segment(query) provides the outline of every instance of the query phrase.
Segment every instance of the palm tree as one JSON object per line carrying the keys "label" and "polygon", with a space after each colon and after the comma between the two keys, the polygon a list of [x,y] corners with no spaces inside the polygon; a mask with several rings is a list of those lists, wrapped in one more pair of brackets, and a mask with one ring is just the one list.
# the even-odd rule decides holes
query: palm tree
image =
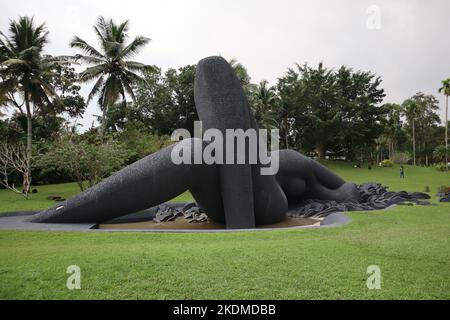
{"label": "palm tree", "polygon": [[257,122],[264,127],[270,127],[274,125],[269,124],[270,121],[275,122],[271,115],[278,101],[278,97],[274,86],[269,87],[267,80],[262,80],[259,84],[253,87],[251,91],[251,102]]}
{"label": "palm tree", "polygon": [[233,58],[232,59],[228,61],[228,62],[233,69],[233,70],[235,74],[239,80],[248,99],[250,97],[250,93],[254,85],[255,84],[251,84],[251,79],[245,66],[238,61],[237,59]]}
{"label": "palm tree", "polygon": [[[25,17],[21,17],[16,21],[10,21],[9,28],[9,37],[0,31],[0,72],[1,76],[0,91],[2,94],[3,103],[8,103],[18,108],[21,113],[26,115],[27,125],[26,164],[27,169],[23,177],[23,192],[27,198],[31,183],[32,134],[32,119],[34,112],[50,103],[50,97],[56,95],[54,89],[48,81],[52,70],[59,61],[58,58],[42,55],[42,51],[48,40],[48,33],[44,23],[35,27],[33,18]],[[18,103],[15,93],[21,96],[22,102]],[[22,109],[25,105],[25,111]]]}
{"label": "palm tree", "polygon": [[116,24],[112,19],[107,20],[103,17],[99,17],[94,29],[100,44],[101,50],[98,50],[79,37],[75,36],[70,44],[72,48],[79,48],[83,53],[75,56],[76,59],[84,62],[90,65],[80,75],[80,81],[86,82],[97,79],[87,99],[87,104],[91,101],[93,97],[98,96],[98,103],[102,112],[101,127],[101,135],[103,135],[106,129],[106,117],[108,108],[113,105],[121,98],[123,105],[126,106],[126,93],[135,101],[135,96],[133,90],[133,84],[145,80],[135,72],[140,73],[153,67],[134,61],[126,60],[137,54],[144,46],[150,42],[150,39],[142,36],[138,36],[128,44],[126,44],[127,34],[129,24],[128,20],[120,24]]}
{"label": "palm tree", "polygon": [[448,98],[450,94],[450,78],[447,79],[442,81],[442,86],[439,90],[439,92],[444,94],[446,97],[445,126],[445,151],[446,149],[445,156],[445,163],[447,170],[448,168]]}
{"label": "palm tree", "polygon": [[404,114],[411,125],[412,127],[412,131],[413,153],[413,165],[416,166],[416,144],[415,127],[415,123],[420,113],[420,102],[413,98],[408,98],[410,99],[405,100],[402,105]]}

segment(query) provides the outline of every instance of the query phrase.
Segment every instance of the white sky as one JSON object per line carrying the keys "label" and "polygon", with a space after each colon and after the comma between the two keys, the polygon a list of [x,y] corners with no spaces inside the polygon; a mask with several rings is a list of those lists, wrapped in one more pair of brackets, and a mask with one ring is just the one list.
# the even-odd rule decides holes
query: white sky
{"label": "white sky", "polygon": [[[143,0],[118,1],[114,0],[16,0],[12,1],[0,0],[0,30],[6,31],[9,19],[24,15],[34,16],[37,23],[46,22],[50,33],[50,42],[46,52],[55,55],[64,55],[77,53],[67,45],[75,34],[91,43],[97,45],[92,27],[99,15],[119,21],[130,19],[130,33],[132,37],[138,34],[150,37],[153,41],[134,59],[142,62],[159,66],[164,70],[170,67],[177,68],[187,64],[193,64],[205,56],[220,54],[227,59],[236,58],[248,69],[254,83],[266,78],[271,84],[296,62],[315,65],[322,60],[327,67],[338,67],[343,64],[355,69],[370,70],[382,76],[387,96],[385,102],[401,102],[418,91],[435,95],[440,102],[442,116],[444,112],[444,97],[437,92],[441,80],[450,77],[450,0],[386,0],[382,1],[350,0],[317,0],[313,1],[287,0],[268,1],[256,0],[167,0],[163,1]],[[369,29],[366,24],[371,14],[366,11],[373,4],[380,9],[380,29]],[[99,110],[93,102],[81,122],[85,129],[91,125],[94,114],[99,114]],[[86,97],[93,83],[83,85],[82,94]]]}

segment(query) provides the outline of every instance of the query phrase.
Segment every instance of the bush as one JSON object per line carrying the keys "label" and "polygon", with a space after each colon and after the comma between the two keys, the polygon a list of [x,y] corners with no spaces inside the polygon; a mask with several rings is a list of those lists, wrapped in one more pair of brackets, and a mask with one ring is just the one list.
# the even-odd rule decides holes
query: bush
{"label": "bush", "polygon": [[434,157],[436,161],[444,162],[445,164],[446,154],[446,149],[445,145],[439,145],[441,146],[437,146],[433,152],[433,157]]}
{"label": "bush", "polygon": [[411,160],[411,157],[408,152],[395,152],[392,157],[393,162],[395,163],[404,164],[409,163],[407,162]]}
{"label": "bush", "polygon": [[118,141],[128,149],[132,151],[133,155],[128,159],[127,163],[131,163],[136,161],[152,153],[156,152],[165,147],[173,143],[168,136],[161,136],[150,133],[145,130],[145,128],[140,127],[139,124],[130,124],[121,132],[116,134],[117,141]]}
{"label": "bush", "polygon": [[58,170],[66,174],[71,180],[76,181],[81,191],[86,189],[85,182],[89,188],[115,171],[122,168],[127,160],[132,154],[132,152],[119,143],[113,140],[106,141],[105,143],[90,143],[85,140],[80,140],[77,136],[72,137],[70,135],[62,137],[59,141],[55,141],[52,147],[46,153],[39,156],[35,161],[37,166],[44,170]]}
{"label": "bush", "polygon": [[390,160],[389,159],[385,159],[381,162],[381,166],[384,167],[393,167],[394,163]]}
{"label": "bush", "polygon": [[438,193],[443,193],[450,192],[450,187],[446,186],[442,185],[444,186],[440,186],[438,189]]}
{"label": "bush", "polygon": [[447,169],[446,165],[444,164],[438,164],[435,166],[436,170],[441,171],[446,171]]}
{"label": "bush", "polygon": [[424,191],[427,193],[431,192],[430,188],[427,184],[427,186],[425,186]]}

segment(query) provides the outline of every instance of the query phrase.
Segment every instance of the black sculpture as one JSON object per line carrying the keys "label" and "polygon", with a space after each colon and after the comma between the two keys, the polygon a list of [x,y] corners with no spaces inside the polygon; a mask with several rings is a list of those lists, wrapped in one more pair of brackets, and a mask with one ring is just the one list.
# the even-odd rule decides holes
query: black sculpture
{"label": "black sculpture", "polygon": [[[275,175],[260,175],[261,164],[174,164],[171,159],[171,153],[176,143],[130,165],[93,187],[82,193],[32,217],[33,222],[77,223],[86,222],[100,222],[149,208],[169,200],[189,189],[198,204],[215,222],[225,223],[227,228],[252,228],[258,225],[275,223],[284,219],[289,205],[308,199],[333,200],[339,202],[349,200],[358,201],[360,196],[355,185],[344,181],[319,163],[292,150],[283,150],[277,151],[279,158],[279,172]],[[230,65],[222,57],[208,57],[198,62],[195,85],[195,99],[197,111],[204,129],[215,128],[223,132],[227,129],[258,129],[257,124],[251,112],[244,92]],[[196,138],[180,141],[178,144],[193,144]],[[200,140],[203,147],[207,144]]]}

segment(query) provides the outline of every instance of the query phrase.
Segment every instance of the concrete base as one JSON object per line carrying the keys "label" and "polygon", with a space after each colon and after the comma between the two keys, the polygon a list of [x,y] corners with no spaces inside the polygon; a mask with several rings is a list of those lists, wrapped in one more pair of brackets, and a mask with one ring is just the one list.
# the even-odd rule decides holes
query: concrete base
{"label": "concrete base", "polygon": [[[162,232],[181,233],[236,232],[246,232],[274,230],[282,230],[305,229],[329,227],[333,227],[343,225],[348,223],[352,220],[342,212],[333,213],[324,218],[321,222],[320,226],[314,225],[279,228],[237,229],[206,229],[202,230],[182,229],[160,229],[156,230],[142,229],[97,229],[97,223],[81,223],[77,224],[71,223],[37,223],[28,221],[35,212],[19,212],[17,213],[11,213],[0,215],[0,229],[26,230],[43,231],[80,231],[103,232],[122,232],[126,231],[131,232]],[[131,214],[128,220],[125,216],[118,219],[121,222],[136,222],[136,214]],[[151,212],[142,213],[149,217],[151,216]]]}

